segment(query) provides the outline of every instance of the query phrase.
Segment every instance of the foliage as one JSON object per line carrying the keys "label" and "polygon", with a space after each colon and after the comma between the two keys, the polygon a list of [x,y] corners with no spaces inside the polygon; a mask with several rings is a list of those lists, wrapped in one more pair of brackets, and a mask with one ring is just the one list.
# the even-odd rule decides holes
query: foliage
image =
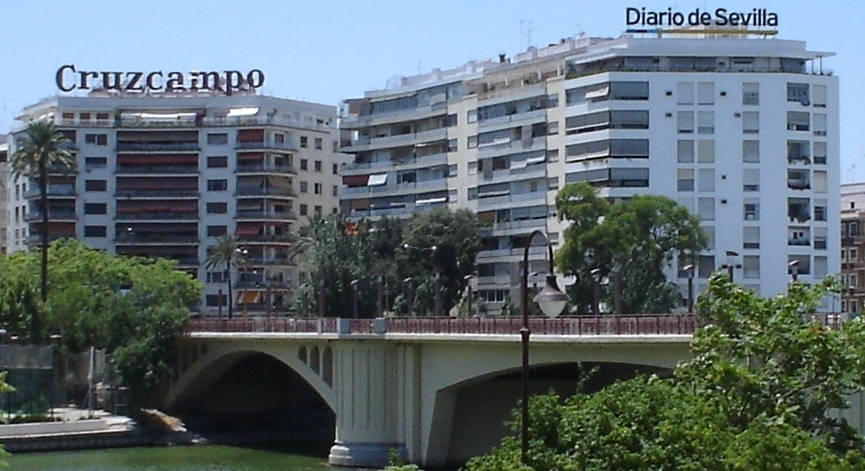
{"label": "foliage", "polygon": [[[846,423],[833,418],[832,409],[844,409],[846,394],[865,390],[865,331],[861,320],[852,320],[837,328],[827,328],[812,319],[815,306],[832,286],[829,282],[812,287],[794,282],[788,295],[766,300],[729,282],[726,276],[720,275],[711,278],[708,294],[700,299],[699,312],[710,323],[695,335],[693,358],[679,365],[671,378],[645,377],[619,382],[590,395],[582,391],[564,400],[552,393],[530,399],[530,434],[529,469],[544,470],[779,470],[858,470],[865,466],[862,440]],[[488,455],[472,459],[464,468],[469,471],[520,469],[520,441],[510,436]],[[512,429],[519,434],[519,414],[515,410]]]}
{"label": "foliage", "polygon": [[232,282],[232,261],[237,269],[244,266],[246,262],[245,253],[240,247],[236,237],[229,234],[223,234],[215,239],[213,243],[208,247],[208,253],[204,263],[204,267],[209,270],[219,270],[224,269],[227,274],[226,279],[227,284],[228,314],[230,320],[233,316],[233,308],[235,301],[233,297]]}
{"label": "foliage", "polygon": [[[199,300],[200,284],[185,273],[174,269],[174,261],[113,256],[73,240],[61,240],[51,243],[48,253],[53,268],[49,276],[50,296],[45,303],[38,302],[34,295],[38,281],[38,254],[16,253],[0,259],[0,310],[0,326],[10,333],[29,338],[32,343],[44,343],[53,335],[59,335],[58,345],[63,351],[80,352],[92,346],[113,354],[116,370],[122,382],[134,389],[133,393],[143,400],[169,373],[170,344],[181,333],[188,318],[189,308]],[[42,322],[31,321],[38,315]]]}
{"label": "foliage", "polygon": [[705,247],[707,239],[699,227],[699,219],[669,198],[652,195],[635,195],[629,199],[612,203],[598,196],[596,189],[585,183],[568,184],[557,195],[556,206],[560,218],[569,222],[564,232],[564,242],[556,255],[556,261],[561,271],[568,275],[577,275],[577,282],[569,290],[579,312],[590,312],[593,295],[593,283],[607,280],[603,296],[607,305],[614,306],[615,311],[621,313],[646,313],[669,312],[679,301],[675,287],[667,282],[664,272],[676,257],[680,264],[692,263],[698,251]]}
{"label": "foliage", "polygon": [[[12,176],[17,177],[38,175],[38,180],[40,191],[40,210],[42,214],[39,233],[41,241],[40,288],[41,298],[44,302],[47,298],[48,274],[48,256],[47,252],[49,237],[48,231],[49,227],[48,220],[49,215],[48,196],[48,168],[55,165],[70,169],[74,168],[76,163],[75,156],[62,146],[67,142],[62,132],[58,130],[53,122],[47,121],[35,121],[28,124],[21,139],[17,143],[17,148],[9,162]],[[40,320],[34,316],[34,321]],[[42,328],[37,325],[34,329]]]}

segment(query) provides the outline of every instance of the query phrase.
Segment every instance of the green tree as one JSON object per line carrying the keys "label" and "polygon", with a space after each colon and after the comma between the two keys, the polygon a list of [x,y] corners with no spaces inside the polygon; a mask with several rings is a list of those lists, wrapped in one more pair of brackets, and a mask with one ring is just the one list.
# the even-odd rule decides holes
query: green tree
{"label": "green tree", "polygon": [[213,243],[208,247],[208,253],[204,265],[207,270],[219,270],[224,269],[227,274],[226,278],[227,286],[228,310],[228,317],[230,320],[233,316],[234,297],[232,289],[232,262],[237,269],[243,267],[246,263],[246,259],[244,250],[240,248],[238,240],[235,236],[228,234],[223,234],[215,239]]}
{"label": "green tree", "polygon": [[560,218],[569,222],[564,231],[564,243],[555,256],[560,270],[569,275],[576,275],[578,280],[570,289],[571,299],[577,300],[577,311],[588,312],[593,295],[593,284],[601,279],[608,280],[605,296],[617,313],[648,313],[667,312],[675,306],[679,297],[673,285],[667,282],[664,272],[676,256],[680,263],[691,263],[698,252],[706,246],[707,239],[699,227],[699,219],[669,198],[651,195],[636,195],[629,199],[612,204],[599,196],[594,188],[584,183],[568,184],[557,194],[556,205]]}
{"label": "green tree", "polygon": [[62,132],[57,129],[53,122],[45,121],[35,121],[28,124],[21,139],[17,141],[17,147],[10,160],[11,174],[17,178],[28,175],[38,175],[38,182],[40,190],[40,202],[41,220],[40,229],[41,251],[41,300],[46,301],[48,292],[48,247],[49,237],[48,230],[49,226],[48,195],[48,169],[52,166],[61,166],[72,170],[76,163],[75,156],[62,146],[67,142]]}

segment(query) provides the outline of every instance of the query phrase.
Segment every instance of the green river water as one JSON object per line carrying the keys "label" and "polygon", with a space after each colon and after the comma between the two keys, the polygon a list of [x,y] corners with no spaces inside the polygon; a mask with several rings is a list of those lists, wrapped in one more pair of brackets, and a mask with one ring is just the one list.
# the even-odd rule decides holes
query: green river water
{"label": "green river water", "polygon": [[198,445],[155,448],[151,447],[72,451],[62,452],[19,453],[5,458],[9,471],[185,471],[310,471],[335,470],[326,466],[329,446],[313,447],[307,446],[282,449],[262,449],[215,445]]}

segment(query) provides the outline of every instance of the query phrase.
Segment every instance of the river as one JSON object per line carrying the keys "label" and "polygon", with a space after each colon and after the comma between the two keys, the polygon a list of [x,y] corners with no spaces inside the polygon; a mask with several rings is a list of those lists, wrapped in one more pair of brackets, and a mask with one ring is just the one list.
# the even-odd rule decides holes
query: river
{"label": "river", "polygon": [[251,448],[217,445],[178,446],[157,448],[128,448],[58,452],[18,453],[3,459],[10,465],[7,469],[11,471],[193,471],[320,471],[328,469],[326,465],[329,444],[317,446],[291,446],[283,449],[261,448]]}

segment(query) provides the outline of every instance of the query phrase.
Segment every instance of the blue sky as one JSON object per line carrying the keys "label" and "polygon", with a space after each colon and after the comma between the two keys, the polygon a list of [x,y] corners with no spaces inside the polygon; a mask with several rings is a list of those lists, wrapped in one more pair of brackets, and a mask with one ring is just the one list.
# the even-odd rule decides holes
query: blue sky
{"label": "blue sky", "polygon": [[865,1],[817,0],[762,1],[720,0],[715,2],[642,0],[489,1],[316,1],[236,0],[119,2],[115,0],[60,1],[4,0],[0,6],[0,59],[0,133],[8,130],[23,107],[57,92],[53,76],[60,65],[75,64],[79,69],[117,71],[262,70],[267,75],[263,93],[283,97],[337,105],[345,98],[361,96],[366,89],[383,88],[390,77],[458,66],[472,59],[490,58],[502,53],[512,56],[529,45],[542,46],[582,31],[591,36],[615,37],[624,32],[626,7],[682,11],[711,10],[722,7],[734,12],[763,7],[778,14],[780,38],[806,41],[809,49],[837,53],[823,64],[841,79],[841,182],[865,180],[865,131],[860,123],[865,104],[865,43],[860,30],[865,13]]}

